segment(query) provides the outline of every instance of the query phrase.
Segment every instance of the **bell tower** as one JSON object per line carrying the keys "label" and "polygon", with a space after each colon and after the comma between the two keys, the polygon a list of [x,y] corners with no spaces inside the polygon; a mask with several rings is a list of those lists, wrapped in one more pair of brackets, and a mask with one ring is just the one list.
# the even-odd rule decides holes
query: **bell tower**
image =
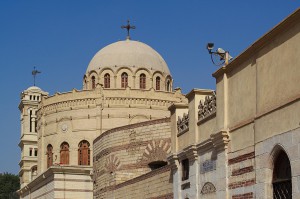
{"label": "bell tower", "polygon": [[21,188],[25,186],[37,176],[38,147],[37,140],[37,116],[38,106],[44,96],[48,96],[48,93],[43,91],[39,88],[35,86],[33,86],[22,92],[20,96],[21,100],[19,106],[20,113],[21,131],[21,135],[20,139],[19,146],[21,150],[21,159],[19,163],[20,169],[19,173],[20,179]]}

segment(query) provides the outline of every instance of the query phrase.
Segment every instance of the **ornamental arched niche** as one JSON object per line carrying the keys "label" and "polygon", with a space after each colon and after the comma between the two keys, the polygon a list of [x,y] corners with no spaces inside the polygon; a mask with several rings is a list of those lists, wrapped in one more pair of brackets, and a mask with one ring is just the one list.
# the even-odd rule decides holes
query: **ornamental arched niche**
{"label": "ornamental arched niche", "polygon": [[139,163],[143,165],[148,165],[148,167],[152,170],[154,170],[166,165],[167,165],[167,160],[166,162],[167,156],[170,153],[171,147],[169,142],[165,140],[153,140],[151,141],[150,141],[145,149],[140,162]]}
{"label": "ornamental arched niche", "polygon": [[203,186],[201,190],[201,194],[203,195],[215,193],[216,191],[216,189],[214,185],[210,182],[206,182]]}

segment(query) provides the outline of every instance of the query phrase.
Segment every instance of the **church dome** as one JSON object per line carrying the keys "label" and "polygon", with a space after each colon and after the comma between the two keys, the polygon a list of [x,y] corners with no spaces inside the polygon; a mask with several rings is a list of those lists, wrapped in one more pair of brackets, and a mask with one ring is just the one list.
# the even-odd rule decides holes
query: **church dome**
{"label": "church dome", "polygon": [[87,69],[87,73],[93,70],[98,70],[104,67],[108,67],[114,70],[114,71],[123,66],[133,68],[131,67],[140,68],[146,68],[150,70],[158,71],[162,72],[166,74],[170,74],[169,68],[164,60],[160,54],[148,45],[138,41],[135,41],[128,39],[124,41],[119,41],[111,44],[105,47],[99,51],[95,55],[90,62]]}
{"label": "church dome", "polygon": [[42,91],[39,87],[35,86],[32,86],[27,89],[25,90],[30,91]]}

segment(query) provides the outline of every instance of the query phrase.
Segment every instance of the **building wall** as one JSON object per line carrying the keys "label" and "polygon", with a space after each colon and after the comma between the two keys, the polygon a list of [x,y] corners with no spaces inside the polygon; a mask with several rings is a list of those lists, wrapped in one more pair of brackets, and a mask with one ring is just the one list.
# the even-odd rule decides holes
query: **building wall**
{"label": "building wall", "polygon": [[166,166],[150,172],[120,184],[116,186],[114,190],[107,192],[106,198],[127,199],[139,199],[143,198],[150,199],[172,199],[173,197],[171,171],[170,166]]}
{"label": "building wall", "polygon": [[[38,114],[38,144],[39,148],[38,167],[40,173],[47,169],[47,153],[46,149],[48,144],[53,145],[53,150],[54,164],[60,164],[60,146],[63,142],[67,142],[70,147],[70,165],[78,165],[78,146],[81,140],[87,140],[90,144],[91,155],[93,150],[93,140],[103,132],[107,130],[121,126],[152,120],[169,117],[168,107],[171,103],[185,100],[183,95],[178,91],[173,93],[160,91],[148,90],[132,90],[128,88],[122,90],[98,88],[94,90],[74,91],[68,93],[56,94],[54,96],[43,99]],[[92,154],[91,156],[91,166],[92,164]]]}
{"label": "building wall", "polygon": [[170,136],[170,121],[168,117],[164,119],[154,120],[120,127],[107,131],[95,139],[94,144],[94,152],[93,156],[94,166],[94,198],[109,198],[107,195],[109,190],[113,190],[121,183],[125,183],[128,181],[151,171],[151,169],[148,164],[159,161],[167,162],[166,158],[171,149]]}
{"label": "building wall", "polygon": [[[194,99],[199,100],[201,93],[195,89],[186,96],[190,100],[183,110],[181,105],[175,105],[171,107],[172,142],[176,143],[168,160],[172,166],[174,198],[230,198],[234,199],[255,198],[273,198],[274,164],[278,154],[282,151],[287,154],[291,166],[292,178],[292,192],[293,198],[298,198],[300,193],[298,186],[299,182],[299,150],[300,92],[299,87],[296,82],[300,82],[300,60],[298,55],[300,51],[300,11],[299,9],[268,33],[258,40],[230,63],[221,68],[212,75],[216,78],[216,100],[215,104],[207,97],[202,102],[206,108],[199,108]],[[182,180],[184,159],[189,159],[189,175],[187,180]],[[194,119],[196,111],[207,116],[198,121]],[[189,114],[185,120],[178,119],[177,115],[184,112]],[[185,121],[189,121],[186,130],[182,131],[180,127]],[[216,105],[216,111],[211,111]]]}

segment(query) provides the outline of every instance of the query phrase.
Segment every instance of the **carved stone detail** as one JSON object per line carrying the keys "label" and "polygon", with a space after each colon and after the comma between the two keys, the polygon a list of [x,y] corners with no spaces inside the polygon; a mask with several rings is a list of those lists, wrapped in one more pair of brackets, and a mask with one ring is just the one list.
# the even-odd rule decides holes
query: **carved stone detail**
{"label": "carved stone detail", "polygon": [[216,189],[214,185],[210,182],[206,182],[203,186],[201,192],[201,194],[208,194],[216,192]]}
{"label": "carved stone detail", "polygon": [[179,115],[178,118],[177,124],[178,134],[179,134],[185,131],[189,128],[189,114],[184,113],[182,119]]}
{"label": "carved stone detail", "polygon": [[171,149],[170,143],[164,140],[158,140],[156,141],[152,140],[147,146],[144,152],[142,157],[141,162],[148,163],[156,161],[166,161],[167,159],[168,154],[170,153]]}
{"label": "carved stone detail", "polygon": [[116,158],[118,157],[114,155],[110,155],[106,160],[105,167],[107,171],[107,172],[112,173],[114,173],[119,168],[120,164],[120,162],[118,158]]}
{"label": "carved stone detail", "polygon": [[137,138],[137,134],[135,130],[130,130],[129,135],[129,142],[130,144],[126,151],[131,155],[133,155],[139,152],[140,150],[140,144],[142,140],[138,139]]}
{"label": "carved stone detail", "polygon": [[199,121],[204,119],[213,114],[216,113],[216,94],[214,91],[212,96],[206,96],[205,99],[204,103],[202,103],[202,99],[199,103],[198,110],[199,108],[198,115],[198,119]]}

